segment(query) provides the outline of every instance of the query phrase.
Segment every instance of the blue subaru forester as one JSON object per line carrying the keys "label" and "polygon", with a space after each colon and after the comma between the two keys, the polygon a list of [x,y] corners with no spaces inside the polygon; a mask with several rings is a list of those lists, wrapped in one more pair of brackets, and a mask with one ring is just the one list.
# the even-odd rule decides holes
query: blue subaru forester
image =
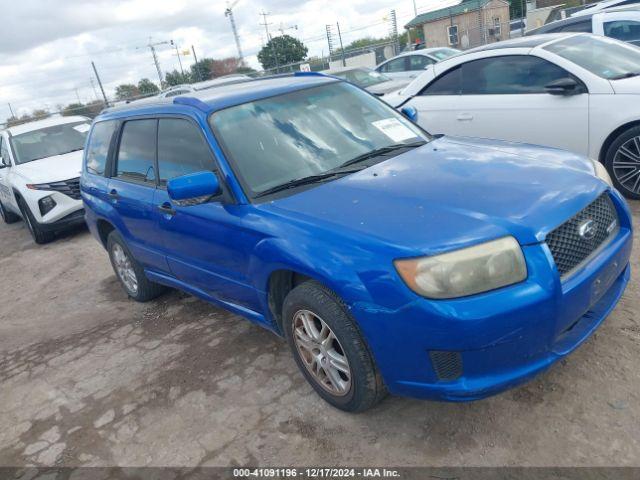
{"label": "blue subaru forester", "polygon": [[328,76],[304,74],[267,78],[197,94],[107,110],[95,119],[87,145],[81,187],[89,229],[108,251],[114,270],[128,295],[139,302],[153,299],[167,287],[177,288],[228,309],[285,337],[302,372],[321,397],[342,410],[362,411],[377,403],[387,393],[453,401],[478,399],[526,381],[583,343],[613,309],[629,281],[632,229],[629,209],[600,164],[563,151],[526,145],[467,138],[434,138],[377,98],[350,84]]}

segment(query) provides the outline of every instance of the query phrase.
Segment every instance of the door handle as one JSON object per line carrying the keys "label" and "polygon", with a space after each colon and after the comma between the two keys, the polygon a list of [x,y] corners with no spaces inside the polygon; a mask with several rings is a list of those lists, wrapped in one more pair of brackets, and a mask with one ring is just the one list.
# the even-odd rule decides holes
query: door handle
{"label": "door handle", "polygon": [[468,113],[462,113],[457,116],[457,120],[460,121],[469,121],[473,120],[473,115],[472,115]]}
{"label": "door handle", "polygon": [[172,206],[169,202],[166,202],[158,206],[158,210],[163,214],[172,216],[175,215],[176,211],[174,210]]}

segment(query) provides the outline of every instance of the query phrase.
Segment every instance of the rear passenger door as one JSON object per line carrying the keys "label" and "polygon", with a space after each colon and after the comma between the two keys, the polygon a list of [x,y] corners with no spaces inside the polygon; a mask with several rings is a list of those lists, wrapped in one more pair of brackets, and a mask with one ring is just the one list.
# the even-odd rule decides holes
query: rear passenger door
{"label": "rear passenger door", "polygon": [[108,201],[117,213],[118,226],[135,258],[147,268],[162,271],[168,271],[158,230],[158,214],[154,204],[154,197],[157,184],[156,166],[156,151],[157,119],[136,119],[127,121],[122,125],[111,177],[108,184],[107,195]]}
{"label": "rear passenger door", "polygon": [[224,194],[205,203],[197,205],[183,206],[171,202],[165,186],[170,179],[196,172],[209,171],[217,172],[217,167],[213,154],[206,141],[200,127],[194,122],[185,118],[160,118],[158,130],[158,156],[159,186],[156,192],[154,203],[160,213],[159,224],[163,246],[172,275],[189,286],[194,287],[217,299],[254,310],[258,310],[258,297],[248,278],[250,253],[258,240],[244,226],[243,207],[229,203]]}

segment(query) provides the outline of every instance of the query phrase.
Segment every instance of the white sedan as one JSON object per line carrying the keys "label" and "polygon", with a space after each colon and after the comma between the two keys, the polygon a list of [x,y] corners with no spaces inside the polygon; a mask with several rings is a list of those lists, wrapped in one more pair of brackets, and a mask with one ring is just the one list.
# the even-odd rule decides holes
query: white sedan
{"label": "white sedan", "polygon": [[375,69],[378,72],[384,74],[392,79],[409,80],[415,78],[423,72],[428,66],[460,53],[460,50],[446,47],[440,48],[429,48],[420,50],[404,52],[394,57],[379,64]]}
{"label": "white sedan", "polygon": [[385,101],[398,108],[431,133],[491,138],[530,143],[560,148],[588,156],[605,165],[618,189],[628,197],[640,199],[640,49],[626,43],[590,34],[547,34],[499,42],[472,50],[433,65],[405,88],[384,97]]}

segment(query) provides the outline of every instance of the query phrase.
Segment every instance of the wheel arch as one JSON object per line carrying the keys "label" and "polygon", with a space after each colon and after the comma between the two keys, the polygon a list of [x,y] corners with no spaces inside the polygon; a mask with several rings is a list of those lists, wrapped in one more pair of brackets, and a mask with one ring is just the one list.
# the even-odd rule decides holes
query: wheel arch
{"label": "wheel arch", "polygon": [[284,301],[289,292],[299,285],[309,280],[313,280],[320,281],[308,275],[294,269],[286,268],[279,268],[271,272],[268,279],[267,290],[267,300],[269,311],[276,324],[279,333],[284,333],[282,312]]}
{"label": "wheel arch", "polygon": [[635,127],[640,126],[640,120],[634,120],[626,123],[618,127],[607,136],[601,147],[598,158],[598,161],[603,164],[605,163],[607,153],[609,148],[616,138],[620,135],[625,131],[631,128]]}
{"label": "wheel arch", "polygon": [[110,233],[116,229],[114,225],[108,221],[100,217],[96,222],[96,226],[99,237],[102,244],[105,249],[107,248],[107,240]]}

